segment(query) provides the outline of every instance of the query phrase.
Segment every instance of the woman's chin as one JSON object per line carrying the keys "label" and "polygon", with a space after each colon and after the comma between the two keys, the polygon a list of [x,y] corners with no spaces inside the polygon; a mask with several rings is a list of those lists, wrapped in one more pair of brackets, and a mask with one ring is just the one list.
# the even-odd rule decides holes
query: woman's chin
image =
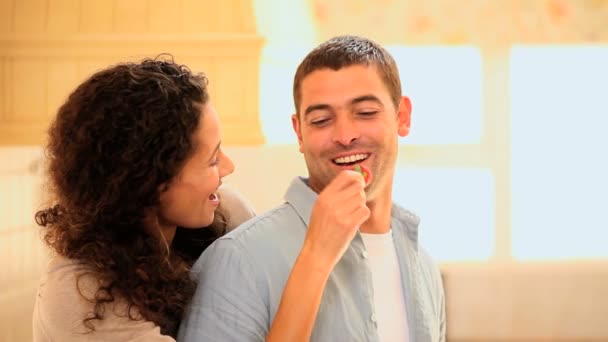
{"label": "woman's chin", "polygon": [[206,218],[202,220],[201,221],[199,227],[207,227],[211,225],[214,221],[214,214],[210,215],[212,216]]}
{"label": "woman's chin", "polygon": [[213,223],[214,219],[214,214],[211,214],[210,216],[186,223],[179,225],[179,227],[183,228],[192,229],[196,229],[205,228],[209,226]]}

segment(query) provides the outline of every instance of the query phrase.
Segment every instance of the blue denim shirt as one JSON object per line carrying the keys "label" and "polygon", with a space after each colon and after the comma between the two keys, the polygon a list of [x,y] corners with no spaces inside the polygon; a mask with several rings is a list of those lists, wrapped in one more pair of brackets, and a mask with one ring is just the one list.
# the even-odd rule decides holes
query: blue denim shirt
{"label": "blue denim shirt", "polygon": [[[277,311],[287,279],[303,244],[311,213],[317,194],[308,187],[305,179],[295,178],[285,196],[286,203],[262,215],[249,220],[236,229],[219,239],[207,249],[193,267],[192,273],[199,286],[184,316],[177,341],[199,342],[214,341],[264,341]],[[379,341],[374,309],[372,278],[362,237],[358,232],[349,247],[330,275],[324,291],[310,341]],[[410,342],[445,342],[446,323],[445,318],[444,294],[438,268],[418,246],[417,237],[418,218],[407,211],[393,205],[391,222],[405,296]]]}

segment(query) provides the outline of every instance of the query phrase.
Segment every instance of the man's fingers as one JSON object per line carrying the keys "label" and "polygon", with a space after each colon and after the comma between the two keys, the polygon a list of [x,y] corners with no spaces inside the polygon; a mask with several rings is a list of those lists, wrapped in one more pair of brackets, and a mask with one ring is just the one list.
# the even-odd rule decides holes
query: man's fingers
{"label": "man's fingers", "polygon": [[352,211],[347,215],[345,217],[345,225],[348,227],[356,228],[363,224],[370,216],[370,209],[365,206],[359,206]]}
{"label": "man's fingers", "polygon": [[354,184],[360,184],[363,188],[365,185],[365,181],[363,177],[360,173],[350,170],[342,170],[330,183],[326,188],[330,191],[339,191],[349,187]]}

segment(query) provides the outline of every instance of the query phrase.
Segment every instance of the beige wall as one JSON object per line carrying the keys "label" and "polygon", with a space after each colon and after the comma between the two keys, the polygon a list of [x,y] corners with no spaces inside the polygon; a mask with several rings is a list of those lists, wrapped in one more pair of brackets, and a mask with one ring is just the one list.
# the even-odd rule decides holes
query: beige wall
{"label": "beige wall", "polygon": [[41,202],[42,194],[42,174],[40,166],[41,154],[39,148],[25,147],[5,147],[0,149],[0,266],[0,337],[0,341],[27,341],[31,339],[30,319],[36,291],[40,276],[46,265],[48,253],[42,246],[37,229],[33,225],[33,214]]}
{"label": "beige wall", "polygon": [[319,38],[325,39],[338,33],[350,33],[367,35],[386,44],[472,44],[485,48],[502,48],[510,44],[577,44],[583,42],[606,42],[608,35],[608,2],[601,0],[572,1],[566,0],[463,0],[459,1],[447,0],[404,0],[400,1],[382,0],[371,1],[361,0],[306,0],[311,6]]}
{"label": "beige wall", "polygon": [[[256,11],[270,13],[282,0],[229,1],[187,0],[168,1],[156,0],[0,0],[0,146],[0,193],[0,341],[27,341],[31,339],[30,318],[36,285],[48,253],[40,242],[38,229],[34,227],[33,216],[44,194],[40,144],[47,124],[57,107],[74,86],[93,71],[110,63],[170,52],[193,69],[205,71],[211,78],[212,96],[221,117],[228,151],[238,168],[226,181],[250,198],[260,212],[280,203],[284,190],[295,174],[306,175],[305,166],[296,146],[264,146],[258,119],[258,56],[265,41],[289,41],[289,37],[264,22],[268,36],[260,37],[252,12],[253,2],[257,5]],[[403,147],[404,165],[486,167],[491,169],[496,181],[496,245],[494,257],[488,263],[442,264],[448,299],[448,332],[450,341],[608,341],[608,262],[517,263],[510,258],[509,158],[508,44],[515,42],[569,42],[608,41],[605,28],[607,8],[602,1],[569,2],[559,1],[461,1],[459,6],[447,6],[445,1],[332,1],[299,0],[300,6],[311,10],[317,40],[339,32],[369,33],[385,43],[456,44],[477,44],[482,51],[484,63],[484,136],[480,145],[450,147]],[[393,13],[384,19],[384,29],[374,24],[381,13]],[[406,13],[406,21],[397,13]],[[368,29],[360,28],[362,21]]]}

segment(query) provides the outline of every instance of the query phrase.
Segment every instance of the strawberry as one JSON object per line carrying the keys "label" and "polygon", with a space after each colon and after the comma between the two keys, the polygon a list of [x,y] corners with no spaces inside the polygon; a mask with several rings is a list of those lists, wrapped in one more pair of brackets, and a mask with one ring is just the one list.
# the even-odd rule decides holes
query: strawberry
{"label": "strawberry", "polygon": [[354,171],[359,172],[363,177],[367,186],[371,180],[371,171],[366,167],[359,164],[356,164],[354,167]]}

